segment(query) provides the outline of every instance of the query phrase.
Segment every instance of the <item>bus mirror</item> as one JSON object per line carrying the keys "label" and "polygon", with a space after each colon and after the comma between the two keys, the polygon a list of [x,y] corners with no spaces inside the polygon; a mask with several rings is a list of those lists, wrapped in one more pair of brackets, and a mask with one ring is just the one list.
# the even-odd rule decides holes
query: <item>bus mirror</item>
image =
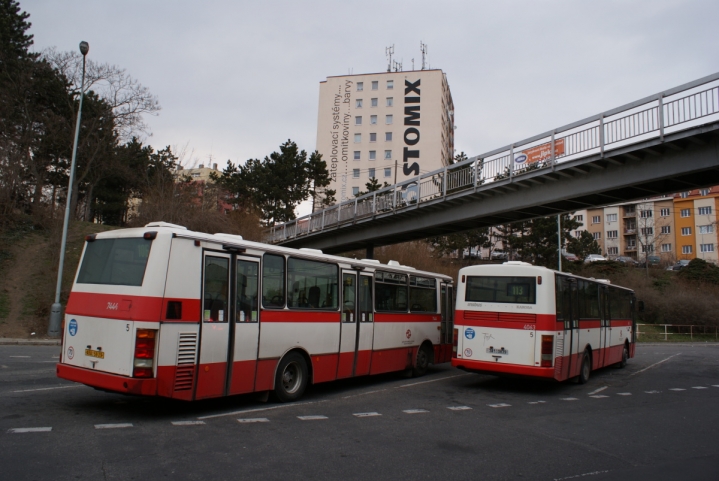
{"label": "bus mirror", "polygon": [[645,301],[639,300],[638,303],[638,312],[644,312],[645,307],[644,302]]}

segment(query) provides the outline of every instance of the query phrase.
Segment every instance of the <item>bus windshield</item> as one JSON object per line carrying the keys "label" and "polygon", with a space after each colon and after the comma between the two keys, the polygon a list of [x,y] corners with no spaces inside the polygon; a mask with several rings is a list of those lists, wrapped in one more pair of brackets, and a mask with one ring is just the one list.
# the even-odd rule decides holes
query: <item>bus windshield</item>
{"label": "bus windshield", "polygon": [[143,281],[150,250],[151,242],[142,238],[116,238],[112,239],[98,239],[92,242],[88,242],[78,277],[77,282],[83,284],[97,284],[135,286],[141,286]]}
{"label": "bus windshield", "polygon": [[536,277],[477,276],[468,276],[465,301],[476,302],[508,303],[523,304],[536,304]]}

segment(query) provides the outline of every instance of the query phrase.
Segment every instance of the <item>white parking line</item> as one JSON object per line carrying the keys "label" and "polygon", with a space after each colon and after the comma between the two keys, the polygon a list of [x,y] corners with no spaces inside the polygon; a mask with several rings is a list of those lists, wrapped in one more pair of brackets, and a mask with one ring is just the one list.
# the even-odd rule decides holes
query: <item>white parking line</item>
{"label": "white parking line", "polygon": [[572,479],[581,478],[589,476],[597,475],[611,472],[609,470],[605,470],[603,471],[597,471],[585,473],[582,474],[565,477],[559,478],[554,478],[554,480],[552,481],[562,481]]}
{"label": "white parking line", "polygon": [[377,412],[367,412],[363,413],[353,413],[353,416],[360,418],[369,417],[381,416],[381,414]]}
{"label": "white parking line", "polygon": [[628,396],[632,395],[632,393],[624,392],[620,393],[617,393],[617,395],[622,396]]}
{"label": "white parking line", "polygon": [[608,386],[604,386],[602,387],[597,389],[587,394],[590,396],[594,395],[608,388]]}
{"label": "white parking line", "polygon": [[82,387],[85,385],[71,385],[69,386],[62,386],[54,387],[40,388],[24,390],[20,390],[10,391],[12,393],[19,393],[30,392],[43,391],[60,389],[75,388]]}
{"label": "white parking line", "polygon": [[403,410],[402,412],[409,414],[427,413],[430,411],[423,409],[409,409],[407,410]]}
{"label": "white parking line", "polygon": [[346,399],[355,397],[360,396],[376,393],[382,392],[388,390],[386,389],[379,389],[381,390],[377,390],[365,392],[360,393],[346,396],[343,396],[342,399]]}
{"label": "white parking line", "polygon": [[199,421],[192,420],[188,421],[175,421],[171,422],[172,425],[177,426],[199,425],[203,425],[206,423],[203,421]]}
{"label": "white parking line", "polygon": [[691,388],[695,389],[708,389],[707,387],[703,386],[695,386]]}
{"label": "white parking line", "polygon": [[533,405],[545,403],[545,401],[541,400],[538,401],[528,402],[528,404]]}
{"label": "white parking line", "polygon": [[448,406],[447,409],[455,411],[458,411],[471,410],[472,408],[468,406]]}
{"label": "white parking line", "polygon": [[439,379],[430,380],[426,381],[422,381],[408,384],[398,386],[395,388],[404,388],[422,384],[431,383],[445,380],[458,377],[472,375],[472,373],[464,373],[466,374],[461,374],[443,377]]}
{"label": "white parking line", "polygon": [[328,419],[328,417],[323,415],[307,415],[305,416],[297,416],[298,419],[305,421],[317,420],[321,420]]}
{"label": "white parking line", "polygon": [[114,424],[98,424],[94,425],[95,429],[109,429],[128,428],[133,427],[133,423],[118,423]]}
{"label": "white parking line", "polygon": [[650,394],[662,393],[660,392],[662,391],[655,390],[651,390],[649,391],[645,391],[645,393]]}
{"label": "white parking line", "polygon": [[643,372],[647,370],[663,363],[674,357],[675,357],[681,354],[682,353],[677,353],[653,364],[643,369],[630,374],[630,376],[634,376],[635,375]]}
{"label": "white parking line", "polygon": [[711,385],[714,387],[718,387],[719,389],[719,385]]}
{"label": "white parking line", "polygon": [[668,390],[673,391],[684,391],[687,389],[681,388],[671,388]]}
{"label": "white parking line", "polygon": [[495,404],[488,404],[488,406],[494,408],[498,408],[511,407],[511,405],[506,403],[499,403]]}
{"label": "white parking line", "polygon": [[235,415],[255,412],[259,412],[284,408],[294,407],[325,402],[328,400],[322,400],[320,401],[313,401],[298,403],[285,404],[271,407],[251,409],[219,414],[210,415],[198,417],[197,419],[202,420]]}
{"label": "white parking line", "polygon": [[268,418],[241,418],[236,420],[240,423],[265,423],[270,422]]}
{"label": "white parking line", "polygon": [[574,397],[573,397],[570,397],[566,398],[561,398],[561,400],[566,401],[576,401],[579,399]]}
{"label": "white parking line", "polygon": [[33,427],[29,428],[13,428],[8,430],[7,432],[10,433],[23,433],[46,432],[50,432],[52,429],[52,427]]}
{"label": "white parking line", "polygon": [[610,396],[604,395],[593,395],[591,396],[588,397],[599,399],[602,398],[607,398]]}

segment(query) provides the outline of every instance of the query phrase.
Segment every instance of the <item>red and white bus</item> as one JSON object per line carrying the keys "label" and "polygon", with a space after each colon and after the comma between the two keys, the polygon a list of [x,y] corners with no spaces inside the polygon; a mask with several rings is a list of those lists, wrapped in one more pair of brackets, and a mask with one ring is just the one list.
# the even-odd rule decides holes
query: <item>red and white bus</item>
{"label": "red and white bus", "polygon": [[459,272],[455,318],[453,366],[472,372],[546,378],[562,381],[577,377],[580,383],[586,383],[592,370],[611,365],[625,366],[635,351],[635,297],[632,290],[613,285],[607,281],[583,278],[520,262],[506,262],[500,265],[481,265],[463,268]]}
{"label": "red and white bus", "polygon": [[393,261],[386,263],[327,255],[316,249],[290,249],[246,241],[236,235],[195,233],[180,226],[158,222],[140,228],[117,230],[88,236],[64,316],[62,354],[56,371],[59,377],[113,392],[194,400],[254,392],[274,391],[282,402],[298,399],[308,385],[342,378],[410,369],[421,376],[430,362],[449,362],[452,348],[452,279],[447,276],[416,270]]}

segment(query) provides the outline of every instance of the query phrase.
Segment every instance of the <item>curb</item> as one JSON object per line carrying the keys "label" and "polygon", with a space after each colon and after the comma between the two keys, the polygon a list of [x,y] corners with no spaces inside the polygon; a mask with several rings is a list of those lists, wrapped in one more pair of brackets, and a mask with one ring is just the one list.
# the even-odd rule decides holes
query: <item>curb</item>
{"label": "curb", "polygon": [[58,339],[24,339],[4,338],[0,338],[0,345],[43,345],[60,346],[62,342]]}

